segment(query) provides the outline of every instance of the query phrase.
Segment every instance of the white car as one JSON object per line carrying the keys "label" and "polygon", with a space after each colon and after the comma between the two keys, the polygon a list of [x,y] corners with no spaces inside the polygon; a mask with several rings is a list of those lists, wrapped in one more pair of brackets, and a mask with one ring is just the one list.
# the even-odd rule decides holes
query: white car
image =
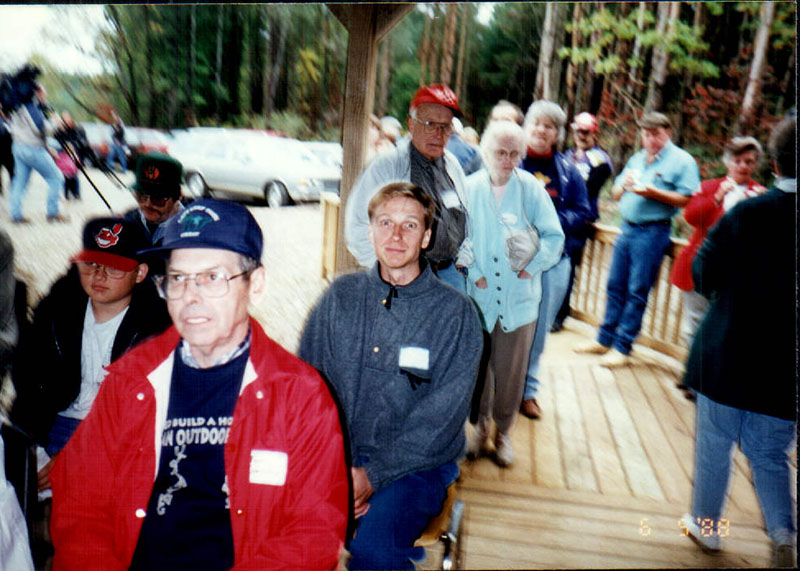
{"label": "white car", "polygon": [[188,194],[195,198],[221,193],[266,200],[269,206],[276,207],[297,202],[318,200],[322,190],[337,192],[340,174],[336,169],[321,164],[300,141],[274,136],[258,131],[217,128],[188,129],[188,135],[182,135],[177,143],[170,146],[168,152],[182,163]]}

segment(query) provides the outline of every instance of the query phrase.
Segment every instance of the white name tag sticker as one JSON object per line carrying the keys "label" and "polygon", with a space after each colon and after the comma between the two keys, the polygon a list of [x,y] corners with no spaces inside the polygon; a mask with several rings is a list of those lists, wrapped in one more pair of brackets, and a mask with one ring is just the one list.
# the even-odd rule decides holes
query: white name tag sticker
{"label": "white name tag sticker", "polygon": [[460,202],[456,191],[452,190],[447,190],[442,192],[441,197],[443,203],[446,208],[460,208]]}
{"label": "white name tag sticker", "polygon": [[253,449],[251,453],[250,471],[249,478],[250,483],[257,484],[277,486],[282,486],[285,484],[288,468],[288,456],[285,452],[272,450],[261,450]]}
{"label": "white name tag sticker", "polygon": [[429,349],[418,347],[401,347],[399,354],[399,364],[400,368],[411,368],[421,370],[429,370]]}

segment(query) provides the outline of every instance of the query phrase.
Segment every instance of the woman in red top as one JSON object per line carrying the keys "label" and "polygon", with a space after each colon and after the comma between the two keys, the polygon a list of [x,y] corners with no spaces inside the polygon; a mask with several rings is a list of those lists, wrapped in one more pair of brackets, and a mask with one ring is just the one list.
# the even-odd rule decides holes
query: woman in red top
{"label": "woman in red top", "polygon": [[761,145],[752,137],[735,137],[726,145],[722,159],[727,168],[727,173],[725,177],[704,181],[699,192],[694,195],[683,211],[684,219],[695,228],[687,246],[681,251],[676,260],[671,275],[671,283],[683,291],[683,310],[682,335],[687,344],[691,346],[696,332],[709,306],[709,301],[694,290],[692,275],[692,262],[710,230],[725,213],[741,200],[763,193],[767,189],[753,180],[751,176],[758,163],[762,153]]}

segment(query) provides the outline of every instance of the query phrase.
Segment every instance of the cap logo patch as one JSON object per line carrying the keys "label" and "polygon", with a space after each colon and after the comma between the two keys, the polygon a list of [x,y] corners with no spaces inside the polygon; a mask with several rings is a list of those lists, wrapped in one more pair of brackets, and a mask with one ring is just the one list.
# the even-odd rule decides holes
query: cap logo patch
{"label": "cap logo patch", "polygon": [[95,237],[95,241],[100,248],[109,248],[117,244],[119,240],[119,236],[122,229],[122,224],[116,224],[110,229],[106,227],[101,229]]}
{"label": "cap logo patch", "polygon": [[457,100],[454,96],[454,94],[451,90],[442,88],[431,88],[431,91],[441,100],[450,105],[457,106]]}
{"label": "cap logo patch", "polygon": [[211,222],[217,222],[220,218],[218,214],[213,210],[205,206],[200,205],[198,206],[193,206],[183,211],[178,220],[178,224],[183,228],[179,235],[182,238],[199,236],[201,229]]}
{"label": "cap logo patch", "polygon": [[158,168],[154,166],[149,166],[143,169],[143,174],[145,179],[150,182],[154,182],[160,177],[160,172]]}

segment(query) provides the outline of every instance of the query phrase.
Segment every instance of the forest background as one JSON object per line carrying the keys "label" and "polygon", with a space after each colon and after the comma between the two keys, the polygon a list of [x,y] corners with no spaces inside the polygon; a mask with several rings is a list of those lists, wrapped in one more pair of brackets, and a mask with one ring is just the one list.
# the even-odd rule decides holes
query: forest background
{"label": "forest background", "polygon": [[[675,127],[673,140],[696,156],[704,179],[725,173],[720,158],[725,141],[736,134],[751,134],[765,144],[771,126],[796,104],[796,2],[530,2],[496,3],[490,20],[478,19],[478,3],[420,3],[380,42],[374,115],[393,115],[403,122],[413,93],[423,83],[443,82],[455,89],[465,113],[464,123],[482,131],[490,108],[500,99],[512,101],[525,110],[534,99],[545,98],[559,103],[571,117],[584,110],[598,115],[601,127],[600,142],[620,169],[638,144],[635,120],[644,110],[659,110],[669,115]],[[303,4],[174,4],[106,5],[104,11],[107,25],[97,38],[95,49],[105,63],[103,74],[66,74],[39,55],[32,60],[44,70],[43,80],[56,110],[70,110],[78,120],[107,120],[115,108],[127,124],[172,129],[202,124],[271,129],[305,140],[340,141],[348,33],[323,3]],[[764,163],[758,179],[769,184],[769,167]]]}

